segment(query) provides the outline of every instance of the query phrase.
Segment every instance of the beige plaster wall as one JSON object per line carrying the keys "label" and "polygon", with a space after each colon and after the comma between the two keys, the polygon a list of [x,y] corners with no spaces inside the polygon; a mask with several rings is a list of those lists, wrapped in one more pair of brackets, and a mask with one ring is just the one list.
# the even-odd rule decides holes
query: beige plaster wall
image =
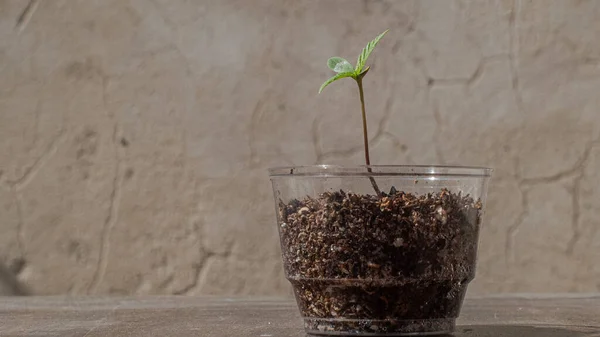
{"label": "beige plaster wall", "polygon": [[0,260],[32,294],[183,294],[272,295],[291,294],[281,270],[272,198],[266,168],[275,165],[327,163],[361,164],[361,124],[353,83],[339,82],[317,97],[318,86],[330,75],[324,61],[335,54],[353,59],[366,42],[384,29],[392,29],[371,59],[374,66],[366,81],[373,163],[381,164],[464,164],[496,167],[482,239],[479,270],[470,294],[506,292],[587,292],[600,290],[600,112],[600,1],[536,0],[491,0],[487,1],[415,0],[221,0],[217,1],[151,0],[0,0]]}

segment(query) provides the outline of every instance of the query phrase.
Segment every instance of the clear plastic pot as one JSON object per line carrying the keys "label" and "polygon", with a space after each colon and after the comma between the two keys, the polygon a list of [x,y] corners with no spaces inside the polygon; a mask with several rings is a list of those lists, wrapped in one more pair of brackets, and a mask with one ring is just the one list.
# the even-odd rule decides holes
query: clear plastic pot
{"label": "clear plastic pot", "polygon": [[479,232],[491,170],[486,168],[425,166],[373,166],[347,167],[317,166],[276,168],[269,170],[274,192],[284,267],[287,279],[292,283],[298,305],[304,320],[306,332],[311,335],[398,336],[413,335],[437,335],[452,332],[469,282],[474,278]]}

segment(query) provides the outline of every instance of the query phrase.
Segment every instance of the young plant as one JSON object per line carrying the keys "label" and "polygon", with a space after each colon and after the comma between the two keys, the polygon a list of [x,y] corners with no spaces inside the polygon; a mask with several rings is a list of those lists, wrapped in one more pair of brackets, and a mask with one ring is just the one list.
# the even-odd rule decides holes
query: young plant
{"label": "young plant", "polygon": [[[363,133],[365,160],[367,166],[371,166],[369,151],[367,122],[363,84],[363,79],[369,71],[370,67],[366,65],[366,61],[379,42],[389,30],[386,30],[371,41],[367,45],[362,51],[358,58],[356,66],[354,68],[351,63],[345,59],[340,57],[333,57],[328,60],[328,67],[338,74],[329,79],[320,86],[319,93],[320,93],[330,84],[338,80],[345,78],[350,78],[354,79],[358,87],[361,106],[363,126]],[[373,177],[370,177],[371,182],[378,195],[382,195]],[[370,173],[372,168],[367,168]]]}

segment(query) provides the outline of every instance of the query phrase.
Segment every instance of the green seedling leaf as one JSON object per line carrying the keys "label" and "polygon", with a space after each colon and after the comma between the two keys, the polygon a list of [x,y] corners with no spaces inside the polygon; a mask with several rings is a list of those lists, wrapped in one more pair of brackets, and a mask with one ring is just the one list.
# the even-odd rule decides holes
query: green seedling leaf
{"label": "green seedling leaf", "polygon": [[322,84],[319,90],[319,93],[321,93],[324,89],[326,87],[330,84],[337,80],[344,78],[350,77],[354,77],[354,72],[352,71],[350,72],[348,72],[340,73],[332,77]]}
{"label": "green seedling leaf", "polygon": [[352,72],[354,71],[354,67],[345,59],[340,57],[333,57],[328,60],[328,66],[329,68],[337,73],[341,73]]}
{"label": "green seedling leaf", "polygon": [[386,30],[369,43],[367,45],[362,51],[358,59],[356,67],[354,67],[345,59],[341,57],[332,57],[326,62],[329,68],[338,74],[328,80],[320,87],[319,92],[320,93],[330,84],[335,81],[343,78],[350,77],[357,81],[361,81],[363,77],[367,74],[370,68],[365,66],[367,59],[379,42],[388,31]]}
{"label": "green seedling leaf", "polygon": [[355,72],[357,75],[362,73],[368,58],[376,46],[389,30],[386,30],[369,43],[367,45],[362,51],[358,58],[355,70]]}
{"label": "green seedling leaf", "polygon": [[[388,31],[386,30],[369,43],[367,45],[360,54],[355,68],[346,60],[340,57],[333,57],[328,60],[328,67],[337,73],[320,86],[319,93],[320,93],[330,84],[342,78],[351,78],[355,80],[359,89],[359,95],[361,106],[363,125],[363,139],[365,151],[365,162],[368,172],[372,172],[370,165],[370,160],[368,140],[367,119],[364,96],[363,84],[363,80],[370,68],[365,64],[368,58],[379,42]],[[378,196],[384,196],[386,193],[382,193],[377,184],[374,177],[368,176],[374,189]]]}

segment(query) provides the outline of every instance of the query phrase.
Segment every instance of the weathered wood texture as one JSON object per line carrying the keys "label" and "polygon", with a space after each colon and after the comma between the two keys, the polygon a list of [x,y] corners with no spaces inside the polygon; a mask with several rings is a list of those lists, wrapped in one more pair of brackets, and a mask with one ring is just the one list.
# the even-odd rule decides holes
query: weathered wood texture
{"label": "weathered wood texture", "polygon": [[[295,303],[286,300],[270,299],[244,299],[197,297],[170,297],[121,298],[68,298],[50,297],[0,298],[0,336],[59,336],[64,337],[79,336],[92,337],[139,336],[150,337],[154,336],[251,337],[296,337],[305,336]],[[488,337],[514,336],[541,337],[583,337],[600,336],[600,294],[581,297],[504,297],[467,299],[455,336]]]}

